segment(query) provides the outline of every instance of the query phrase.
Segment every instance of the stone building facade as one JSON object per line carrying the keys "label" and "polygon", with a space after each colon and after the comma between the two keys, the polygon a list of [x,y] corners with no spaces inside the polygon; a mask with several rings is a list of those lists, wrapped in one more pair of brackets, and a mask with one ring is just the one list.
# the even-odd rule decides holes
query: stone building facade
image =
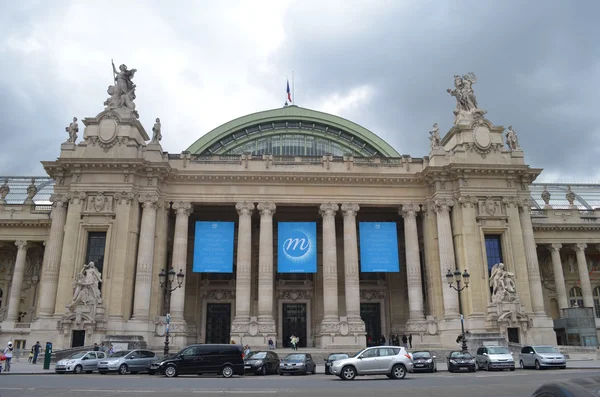
{"label": "stone building facade", "polygon": [[[161,121],[155,123],[151,140],[130,102],[109,101],[99,115],[84,119],[83,139],[77,142],[77,120],[68,127],[69,135],[56,160],[42,162],[49,177],[32,178],[7,177],[0,189],[0,330],[3,337],[30,347],[36,340],[53,342],[56,348],[140,339],[159,350],[164,338],[166,312],[170,313],[172,346],[181,347],[191,343],[239,342],[260,348],[271,338],[280,346],[288,345],[291,334],[300,337],[300,346],[357,350],[374,337],[409,334],[422,346],[453,347],[460,330],[459,295],[446,284],[446,272],[457,269],[470,272],[470,286],[461,293],[465,326],[471,334],[496,333],[516,343],[557,344],[553,321],[563,316],[561,309],[574,306],[593,308],[595,317],[600,317],[600,284],[595,265],[600,257],[599,213],[600,189],[591,185],[543,186],[533,183],[543,170],[528,166],[514,131],[491,123],[480,108],[457,103],[454,126],[441,139],[436,124],[430,134],[431,152],[422,159],[400,154],[372,132],[345,119],[293,105],[240,117],[209,132],[180,154],[170,154],[161,149]],[[193,273],[194,223],[201,220],[235,222],[234,272],[230,273]],[[277,224],[288,220],[317,223],[317,273],[277,273]],[[400,272],[361,273],[358,221],[397,222]],[[172,268],[186,274],[181,288],[175,289],[168,303],[159,281],[159,271]],[[93,261],[101,281],[87,282],[85,278],[96,273],[83,265]],[[504,263],[501,288],[496,284],[497,263]],[[562,343],[580,344],[564,335]]]}

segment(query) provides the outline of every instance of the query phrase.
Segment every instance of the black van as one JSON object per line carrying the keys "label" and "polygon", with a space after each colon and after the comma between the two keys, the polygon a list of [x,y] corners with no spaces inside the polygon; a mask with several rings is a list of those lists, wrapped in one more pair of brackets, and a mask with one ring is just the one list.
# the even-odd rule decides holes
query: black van
{"label": "black van", "polygon": [[162,374],[168,377],[175,377],[179,375],[212,373],[219,374],[226,378],[230,378],[234,375],[244,375],[244,361],[243,348],[241,345],[229,344],[197,344],[188,346],[177,353],[173,356],[167,357],[159,364],[158,371]]}

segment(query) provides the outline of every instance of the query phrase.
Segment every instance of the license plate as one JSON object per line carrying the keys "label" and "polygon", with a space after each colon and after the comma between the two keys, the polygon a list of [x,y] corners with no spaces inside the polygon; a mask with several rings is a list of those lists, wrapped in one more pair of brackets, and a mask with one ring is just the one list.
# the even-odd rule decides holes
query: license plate
{"label": "license plate", "polygon": [[460,370],[468,370],[468,368],[466,367],[460,367]]}
{"label": "license plate", "polygon": [[252,368],[251,367],[250,365],[247,365],[243,368],[248,369]]}
{"label": "license plate", "polygon": [[415,364],[415,367],[424,367],[424,364]]}

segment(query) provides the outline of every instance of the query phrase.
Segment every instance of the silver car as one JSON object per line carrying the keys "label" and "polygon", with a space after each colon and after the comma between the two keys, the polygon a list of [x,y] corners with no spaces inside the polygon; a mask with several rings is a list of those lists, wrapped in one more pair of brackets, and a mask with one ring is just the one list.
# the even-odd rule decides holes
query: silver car
{"label": "silver car", "polygon": [[496,369],[500,370],[507,369],[511,371],[515,371],[515,362],[512,354],[506,347],[500,346],[486,346],[478,348],[476,355],[476,364],[478,369],[485,369],[489,371]]}
{"label": "silver car", "polygon": [[533,367],[537,369],[552,367],[557,367],[562,369],[566,369],[566,360],[565,356],[552,346],[524,346],[519,355],[520,368],[528,368]]}
{"label": "silver car", "polygon": [[404,347],[392,346],[379,346],[366,348],[349,358],[335,361],[331,364],[330,372],[344,380],[353,380],[356,376],[367,375],[385,375],[391,379],[402,379],[406,377],[407,372],[413,372],[413,363],[411,357],[407,352]]}
{"label": "silver car", "polygon": [[123,350],[114,353],[105,360],[101,360],[98,364],[98,372],[101,374],[105,374],[109,372],[117,372],[122,375],[129,373],[134,374],[141,372],[149,372],[151,364],[159,358],[154,352],[146,350]]}
{"label": "silver car", "polygon": [[57,362],[55,368],[55,373],[64,373],[71,372],[77,374],[79,374],[83,372],[90,373],[97,371],[99,361],[105,358],[105,353],[100,351],[82,351],[80,352],[74,353],[68,357]]}

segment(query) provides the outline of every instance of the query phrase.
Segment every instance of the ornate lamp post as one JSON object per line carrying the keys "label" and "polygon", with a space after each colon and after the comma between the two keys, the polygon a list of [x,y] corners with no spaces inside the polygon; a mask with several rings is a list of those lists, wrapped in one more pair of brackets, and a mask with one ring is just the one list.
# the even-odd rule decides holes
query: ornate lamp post
{"label": "ornate lamp post", "polygon": [[[466,288],[468,288],[470,275],[466,270],[461,274],[460,270],[457,269],[452,273],[449,268],[446,277],[447,281],[450,287],[457,291],[458,295],[459,311],[461,323],[461,334],[462,344],[461,349],[466,352],[468,350],[466,342],[464,326],[464,318],[463,314],[461,296],[461,292]],[[465,285],[461,286],[461,279],[464,279],[464,284]],[[456,283],[456,286],[453,284]]]}
{"label": "ornate lamp post", "polygon": [[160,287],[164,289],[165,303],[165,313],[167,320],[165,332],[164,351],[165,356],[169,354],[169,345],[170,307],[170,301],[172,292],[178,288],[182,286],[184,278],[185,277],[181,269],[177,275],[172,267],[167,273],[164,269],[160,271],[159,278]]}

